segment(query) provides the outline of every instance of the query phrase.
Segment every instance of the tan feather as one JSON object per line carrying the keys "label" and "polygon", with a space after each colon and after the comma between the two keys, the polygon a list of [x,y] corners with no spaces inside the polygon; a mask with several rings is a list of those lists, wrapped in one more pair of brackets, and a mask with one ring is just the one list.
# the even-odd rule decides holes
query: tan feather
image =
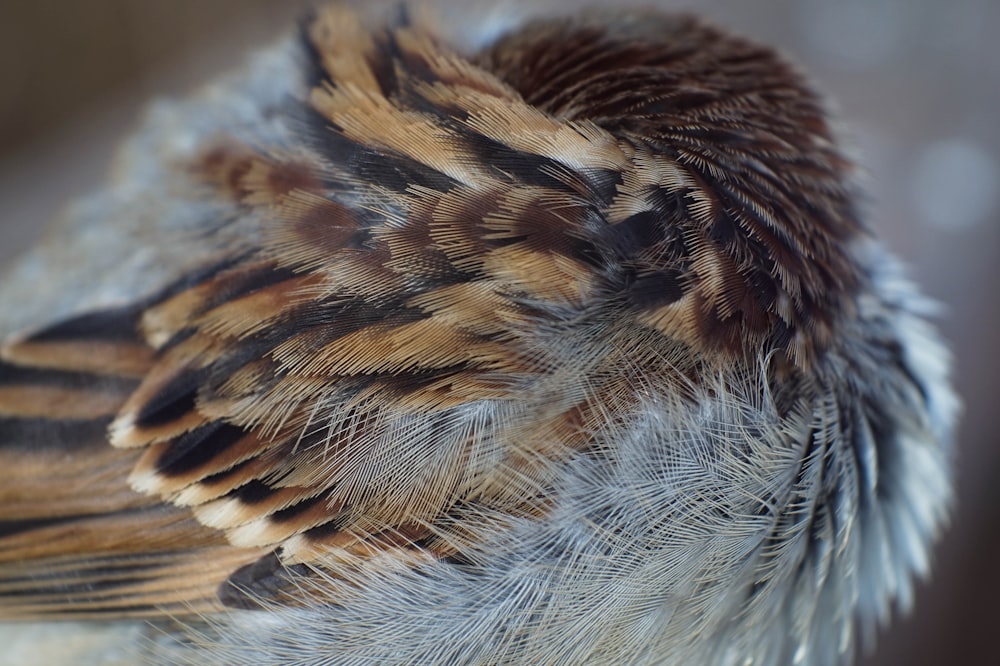
{"label": "tan feather", "polygon": [[[532,24],[469,56],[446,44],[424,25],[401,21],[373,27],[339,4],[319,11],[304,27],[299,53],[310,69],[258,136],[236,124],[202,137],[186,163],[170,165],[176,205],[209,212],[199,234],[238,226],[241,242],[121,309],[95,312],[8,343],[0,367],[0,436],[0,562],[0,617],[181,615],[272,604],[334,604],[364,577],[478,560],[516,525],[539,525],[560,510],[552,498],[571,462],[603,456],[610,479],[621,443],[642,418],[663,421],[656,432],[708,427],[698,405],[764,374],[758,392],[802,380],[829,351],[865,283],[851,244],[865,236],[853,207],[848,164],[835,150],[822,108],[799,75],[768,50],[686,18],[631,13],[623,19],[600,15]],[[739,444],[772,445],[738,414],[730,426],[747,430]],[[594,528],[594,544],[633,538]],[[784,404],[788,431],[799,427],[798,413]],[[718,462],[712,450],[697,472]],[[784,399],[797,409],[806,394]]]}

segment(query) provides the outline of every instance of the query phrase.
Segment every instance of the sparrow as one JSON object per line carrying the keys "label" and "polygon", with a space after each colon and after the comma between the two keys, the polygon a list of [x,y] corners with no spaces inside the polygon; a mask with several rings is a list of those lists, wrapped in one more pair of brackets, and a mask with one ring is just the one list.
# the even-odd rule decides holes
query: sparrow
{"label": "sparrow", "polygon": [[10,269],[0,290],[7,334],[0,363],[0,619],[33,621],[146,619],[161,629],[147,658],[162,664],[694,664],[743,666],[849,664],[861,643],[911,599],[950,512],[957,399],[950,386],[948,352],[927,320],[932,309],[868,227],[857,169],[838,146],[824,102],[795,67],[772,50],[685,14],[600,10],[533,19],[471,48],[453,45],[416,11],[376,19],[337,3],[314,10],[292,35],[188,100],[158,102],[123,148],[109,184],[76,204],[47,240]]}

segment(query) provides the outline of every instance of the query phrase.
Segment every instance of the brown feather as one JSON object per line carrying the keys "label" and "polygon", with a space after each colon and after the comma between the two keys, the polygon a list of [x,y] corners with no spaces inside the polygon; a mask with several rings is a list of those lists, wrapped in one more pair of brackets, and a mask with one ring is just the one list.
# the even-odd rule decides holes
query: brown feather
{"label": "brown feather", "polygon": [[[157,605],[176,613],[283,595],[301,563],[333,572],[347,562],[391,560],[417,566],[470,545],[469,515],[535,516],[543,513],[554,462],[588,447],[612,414],[628,414],[643,387],[629,372],[677,383],[677,392],[719,363],[753,362],[762,348],[782,354],[787,368],[806,368],[829,345],[832,327],[849,309],[860,278],[844,247],[861,231],[843,182],[849,165],[834,151],[820,104],[798,75],[768,51],[685,18],[637,14],[621,20],[602,15],[533,24],[467,58],[418,25],[367,28],[355,15],[338,5],[320,11],[304,31],[318,79],[294,106],[312,125],[301,154],[222,135],[185,170],[193,191],[234,213],[263,221],[254,246],[131,307],[127,317],[106,315],[111,338],[72,325],[55,335],[22,338],[3,349],[8,363],[65,373],[64,381],[0,384],[0,418],[50,422],[115,417],[105,435],[28,453],[45,435],[14,429],[24,441],[2,442],[0,615],[147,614]],[[782,174],[790,169],[802,175],[793,187]],[[81,386],[65,372],[91,376]],[[232,573],[220,598],[214,590]]]}

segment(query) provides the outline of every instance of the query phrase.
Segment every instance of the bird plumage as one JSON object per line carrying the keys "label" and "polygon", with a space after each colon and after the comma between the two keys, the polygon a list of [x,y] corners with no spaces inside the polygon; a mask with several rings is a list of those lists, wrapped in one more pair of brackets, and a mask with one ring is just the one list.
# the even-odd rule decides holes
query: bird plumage
{"label": "bird plumage", "polygon": [[[798,73],[770,50],[686,17],[655,13],[593,14],[532,22],[472,54],[461,53],[407,15],[378,26],[335,4],[304,21],[300,36],[259,57],[249,72],[155,115],[126,149],[125,181],[95,198],[72,233],[131,234],[150,249],[124,258],[147,284],[113,285],[98,308],[69,307],[61,321],[43,322],[5,344],[0,369],[0,618],[172,616],[190,627],[162,659],[214,663],[841,663],[852,657],[856,621],[884,620],[892,598],[905,601],[950,503],[950,434],[955,402],[948,386],[946,354],[920,316],[921,301],[861,222],[851,164],[836,148],[820,101]],[[18,268],[21,281],[47,259],[38,254]]]}

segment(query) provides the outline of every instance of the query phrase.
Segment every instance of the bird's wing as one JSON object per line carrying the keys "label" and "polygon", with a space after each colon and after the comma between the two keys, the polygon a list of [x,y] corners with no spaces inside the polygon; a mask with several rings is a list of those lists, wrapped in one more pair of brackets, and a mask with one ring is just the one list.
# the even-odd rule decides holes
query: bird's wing
{"label": "bird's wing", "polygon": [[307,23],[308,56],[316,72],[308,103],[298,108],[309,154],[253,144],[251,137],[222,136],[186,168],[209,197],[225,197],[236,215],[261,218],[259,238],[138,303],[84,315],[7,342],[0,371],[0,616],[142,614],[160,607],[176,613],[218,605],[218,586],[233,574],[223,600],[239,606],[239,595],[280,597],[280,577],[289,567],[390,554],[414,562],[453,555],[464,546],[463,515],[541,512],[549,462],[586,443],[587,420],[598,416],[589,391],[567,391],[568,369],[553,368],[529,339],[544,310],[576,311],[598,288],[586,228],[600,222],[589,199],[600,195],[600,175],[618,170],[625,157],[613,137],[591,125],[560,123],[529,107],[515,91],[412,27],[370,33],[336,6]]}
{"label": "bird's wing", "polygon": [[98,313],[68,321],[7,345],[0,363],[0,608],[0,617],[24,618],[65,614],[82,617],[124,613],[138,615],[209,610],[215,604],[210,593],[237,568],[261,556],[257,550],[232,548],[218,532],[199,525],[188,511],[131,489],[127,480],[142,452],[108,446],[107,428],[117,411],[155,363],[154,353],[135,335],[136,310]]}
{"label": "bird's wing", "polygon": [[[606,17],[531,27],[469,60],[411,22],[373,31],[336,4],[303,25],[305,91],[280,110],[292,136],[268,139],[222,131],[182,165],[190,190],[222,212],[214,228],[245,231],[231,249],[155,294],[116,310],[91,313],[7,343],[0,372],[2,522],[0,530],[0,614],[70,613],[83,607],[121,614],[165,606],[283,598],[301,567],[332,570],[374,560],[415,566],[432,559],[468,556],[491,521],[544,514],[560,461],[594,444],[595,434],[626,426],[630,409],[650,381],[662,395],[699,377],[698,358],[729,364],[772,349],[803,366],[824,342],[855,276],[839,240],[857,231],[820,106],[798,77],[767,51],[682,18],[630,15],[609,32]],[[812,173],[812,185],[787,184],[778,170]],[[737,78],[715,81],[720,66]]]}

